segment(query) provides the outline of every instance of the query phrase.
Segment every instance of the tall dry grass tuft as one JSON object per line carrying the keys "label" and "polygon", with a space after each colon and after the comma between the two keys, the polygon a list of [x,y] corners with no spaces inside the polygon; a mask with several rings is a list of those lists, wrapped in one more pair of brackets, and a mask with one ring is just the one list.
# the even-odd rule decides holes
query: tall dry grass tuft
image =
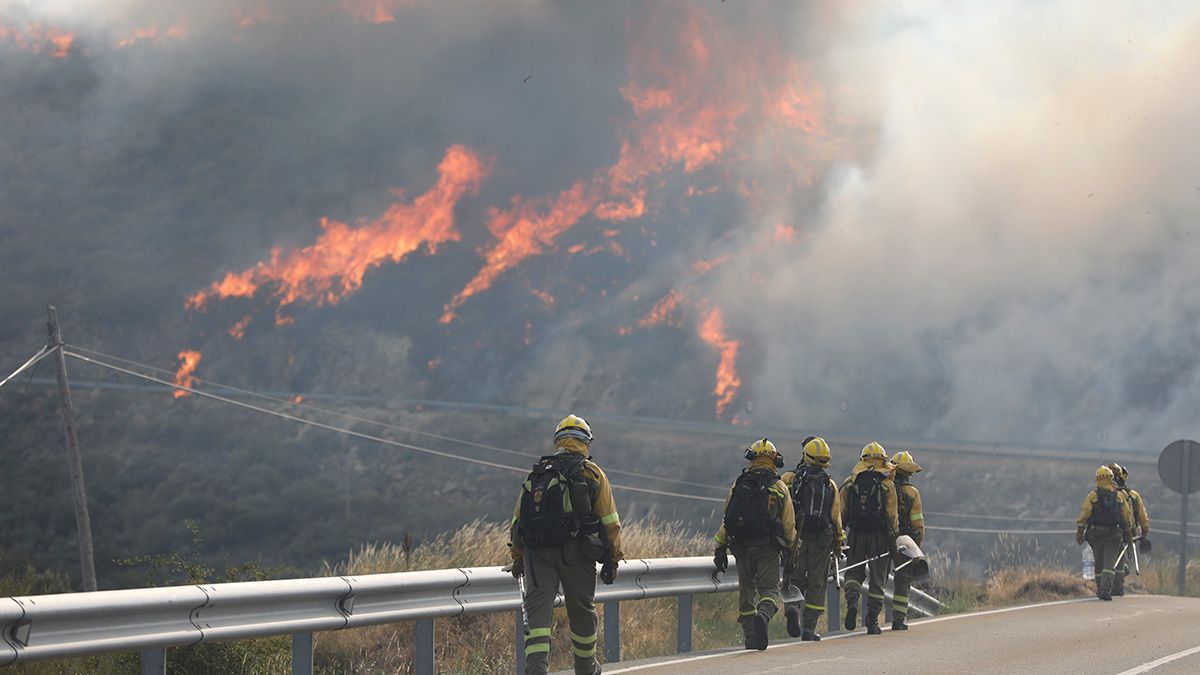
{"label": "tall dry grass tuft", "polygon": [[[370,544],[348,554],[347,560],[321,566],[323,575],[355,575],[508,564],[508,526],[476,520],[455,531],[419,545],[382,543]],[[439,671],[449,673],[510,672],[514,667],[514,616],[506,614],[441,619],[436,623]],[[411,672],[413,657],[413,625],[396,624],[319,634],[316,639],[316,660],[323,673]],[[661,599],[626,603],[621,608],[622,656],[629,659],[672,652],[676,641],[675,599]],[[622,539],[627,558],[704,555],[712,548],[707,537],[690,532],[680,523],[651,520],[623,524]],[[694,644],[698,649],[735,644],[740,638],[732,595],[697,597],[694,609]],[[569,636],[565,610],[556,609],[551,668],[569,668],[571,664]]]}

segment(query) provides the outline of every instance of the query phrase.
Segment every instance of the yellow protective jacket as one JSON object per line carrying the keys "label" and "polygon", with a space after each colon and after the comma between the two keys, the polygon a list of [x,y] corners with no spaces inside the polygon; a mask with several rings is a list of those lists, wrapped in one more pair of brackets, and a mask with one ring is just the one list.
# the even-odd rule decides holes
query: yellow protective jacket
{"label": "yellow protective jacket", "polygon": [[1121,489],[1122,492],[1126,493],[1126,497],[1129,502],[1133,518],[1131,522],[1133,526],[1140,527],[1142,536],[1147,536],[1149,532],[1150,524],[1147,511],[1144,500],[1138,492],[1126,487]]}
{"label": "yellow protective jacket", "polygon": [[1077,527],[1086,529],[1093,510],[1093,506],[1098,499],[1097,494],[1097,489],[1105,489],[1115,492],[1117,505],[1119,511],[1120,527],[1126,537],[1132,536],[1131,529],[1133,522],[1133,517],[1129,502],[1125,494],[1117,489],[1111,480],[1098,480],[1096,489],[1091,490],[1082,502],[1080,514],[1077,520]]}
{"label": "yellow protective jacket", "polygon": [[[621,543],[621,526],[610,483],[607,477],[597,464],[587,458],[583,466],[583,475],[596,486],[592,507],[593,515],[597,518],[604,529],[614,562],[625,559]],[[521,496],[519,493],[510,528],[510,553],[515,563],[520,563],[523,559],[523,545],[516,533],[516,525],[519,518]],[[557,452],[569,452],[588,457],[588,446],[578,439],[567,438],[557,443]]]}
{"label": "yellow protective jacket", "polygon": [[849,516],[849,505],[847,501],[848,490],[858,475],[864,471],[871,470],[882,474],[886,477],[881,483],[886,493],[884,508],[885,508],[885,519],[889,528],[890,539],[894,541],[895,537],[899,535],[898,508],[896,489],[893,479],[895,469],[883,458],[873,459],[859,460],[851,474],[844,482],[841,488],[841,497],[843,508],[842,520],[845,524]]}
{"label": "yellow protective jacket", "polygon": [[[843,509],[842,502],[842,498],[836,482],[830,477],[830,484],[834,492],[831,517],[834,525],[837,541],[845,541],[845,536],[843,528],[842,513]],[[790,488],[796,477],[797,472],[793,470],[783,474],[781,480],[788,489],[790,496]],[[796,526],[801,526],[797,517]]]}
{"label": "yellow protective jacket", "polygon": [[907,519],[907,522],[900,522],[900,532],[911,536],[918,546],[922,545],[925,528],[922,503],[919,489],[905,481],[900,481],[898,489],[898,505],[905,502],[909,507],[907,513],[898,512],[899,519]]}
{"label": "yellow protective jacket", "polygon": [[[781,480],[777,480],[770,490],[768,498],[768,512],[773,513],[780,513],[779,518],[787,550],[794,550],[796,543],[796,527],[794,510],[787,487]],[[775,467],[773,457],[756,457],[750,464],[747,470],[766,469],[775,472]],[[729,543],[723,521],[715,536],[714,540],[718,546],[725,546]],[[732,485],[724,505],[726,511],[733,494]]]}

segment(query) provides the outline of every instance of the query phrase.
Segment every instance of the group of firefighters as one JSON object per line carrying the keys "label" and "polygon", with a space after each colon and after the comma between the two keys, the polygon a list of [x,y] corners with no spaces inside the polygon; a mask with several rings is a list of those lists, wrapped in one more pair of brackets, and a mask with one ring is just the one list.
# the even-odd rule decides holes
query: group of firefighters
{"label": "group of firefighters", "polygon": [[[736,558],[739,589],[738,619],[747,649],[767,649],[769,621],[783,608],[790,636],[818,642],[817,623],[825,609],[825,594],[831,569],[843,585],[847,605],[844,628],[854,630],[865,583],[867,591],[863,622],[868,634],[880,634],[879,614],[885,602],[884,589],[889,574],[893,575],[892,631],[907,630],[908,595],[923,555],[920,551],[925,529],[920,493],[909,481],[921,468],[907,451],[890,457],[878,442],[866,444],[850,476],[839,486],[829,474],[830,448],[824,438],[810,437],[803,442],[803,460],[794,470],[779,474],[785,462],[777,447],[764,437],[745,449],[746,466],[729,491],[721,527],[715,537],[714,566],[726,572],[730,550]],[[587,421],[572,413],[557,425],[554,438],[556,453],[541,458],[522,485],[510,527],[511,572],[521,585],[527,674],[548,672],[554,602],[561,587],[569,622],[575,674],[598,674],[595,580],[612,585],[623,557],[619,519],[609,480],[588,454],[593,435]],[[1088,541],[1095,552],[1098,597],[1105,599],[1122,594],[1124,574],[1129,564],[1120,560],[1135,540],[1147,551],[1149,522],[1141,495],[1125,486],[1126,469],[1115,464],[1097,470],[1097,487],[1084,499],[1076,541]]]}

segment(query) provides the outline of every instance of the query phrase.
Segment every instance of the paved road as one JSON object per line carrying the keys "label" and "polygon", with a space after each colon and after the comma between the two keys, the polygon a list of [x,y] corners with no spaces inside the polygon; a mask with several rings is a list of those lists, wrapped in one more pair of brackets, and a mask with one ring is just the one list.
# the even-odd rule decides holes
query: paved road
{"label": "paved road", "polygon": [[[1200,673],[1200,599],[1137,595],[1104,602],[1093,599],[1053,603],[912,622],[909,632],[893,635],[886,628],[882,636],[867,636],[860,631],[818,643],[785,642],[774,645],[766,652],[720,651],[698,654],[687,660],[676,657],[644,662],[613,664],[605,668],[606,675],[627,672],[651,675],[754,673],[941,673],[1086,673],[1093,675],[1121,673],[1150,665],[1152,674]],[[1155,661],[1174,656],[1173,660],[1155,666]]]}

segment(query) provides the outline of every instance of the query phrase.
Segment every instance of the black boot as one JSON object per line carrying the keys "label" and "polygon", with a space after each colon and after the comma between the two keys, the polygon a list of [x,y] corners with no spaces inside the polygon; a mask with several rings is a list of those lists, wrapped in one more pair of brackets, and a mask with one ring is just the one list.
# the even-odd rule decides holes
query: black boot
{"label": "black boot", "polygon": [[785,608],[785,613],[787,624],[787,631],[790,637],[801,637],[802,632],[800,620],[800,611],[798,607],[794,606],[789,606]]}
{"label": "black boot", "polygon": [[845,630],[850,631],[854,630],[856,626],[857,610],[856,603],[849,605],[846,611],[846,615],[844,621],[844,626]]}
{"label": "black boot", "polygon": [[867,618],[864,622],[868,635],[878,635],[882,632],[878,624],[877,618],[875,619]]}
{"label": "black boot", "polygon": [[892,627],[892,631],[904,631],[909,629],[905,621],[905,615],[894,614],[893,618]]}
{"label": "black boot", "polygon": [[812,630],[804,630],[801,637],[802,641],[820,641],[822,637]]}
{"label": "black boot", "polygon": [[743,629],[744,645],[744,649],[755,649],[754,642],[754,629],[752,617],[739,617],[739,623]]}
{"label": "black boot", "polygon": [[773,615],[774,605],[767,603],[760,603],[757,608],[757,611],[753,618],[753,639],[752,648],[759,650],[765,650],[768,645],[768,624],[770,619]]}

